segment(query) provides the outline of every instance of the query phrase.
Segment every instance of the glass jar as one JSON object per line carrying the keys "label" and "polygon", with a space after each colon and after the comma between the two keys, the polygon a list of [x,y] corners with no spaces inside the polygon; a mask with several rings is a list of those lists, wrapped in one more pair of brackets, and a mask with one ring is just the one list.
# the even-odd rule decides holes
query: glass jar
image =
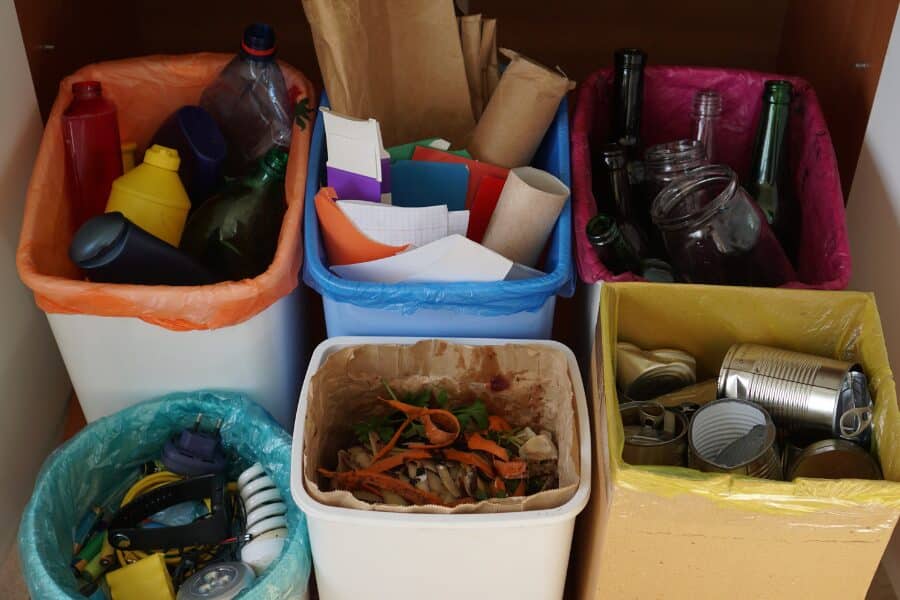
{"label": "glass jar", "polygon": [[719,128],[719,123],[722,112],[722,96],[714,90],[708,89],[698,90],[694,97],[691,116],[693,137],[703,144],[708,162],[714,165],[717,161],[717,140]]}
{"label": "glass jar", "polygon": [[795,272],[784,251],[757,205],[740,185],[733,170],[720,164],[698,168],[672,181],[656,198],[651,209],[652,220],[661,232],[673,266],[683,280],[693,283],[748,285],[775,287],[795,279]]}
{"label": "glass jar", "polygon": [[684,139],[656,145],[649,148],[645,155],[645,188],[647,195],[647,204],[651,206],[658,193],[674,179],[689,172],[694,169],[709,164],[703,143],[695,139]]}

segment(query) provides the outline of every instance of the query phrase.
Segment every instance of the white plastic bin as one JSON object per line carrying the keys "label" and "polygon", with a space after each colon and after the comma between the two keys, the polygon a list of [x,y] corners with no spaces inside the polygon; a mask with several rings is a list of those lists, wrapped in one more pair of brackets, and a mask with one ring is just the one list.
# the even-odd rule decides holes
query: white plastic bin
{"label": "white plastic bin", "polygon": [[395,600],[457,600],[464,598],[532,600],[560,599],[563,595],[575,520],[589,499],[591,470],[590,432],[585,394],[575,356],[565,345],[552,341],[497,339],[447,339],[454,343],[474,345],[539,344],[558,350],[566,354],[574,390],[579,436],[581,481],[574,496],[560,508],[513,513],[438,515],[362,511],[324,505],[313,499],[304,488],[302,464],[307,398],[311,378],[329,355],[346,347],[363,344],[413,344],[425,338],[338,337],[327,340],[314,350],[300,396],[292,452],[291,486],[294,499],[307,516],[317,585],[322,600],[390,599]]}
{"label": "white plastic bin", "polygon": [[171,392],[210,389],[243,393],[262,406],[289,432],[292,426],[307,336],[301,323],[303,286],[298,286],[293,292],[253,317],[237,325],[210,330],[174,331],[147,323],[137,318],[47,313],[47,317],[86,418],[90,422],[152,397],[161,396]]}

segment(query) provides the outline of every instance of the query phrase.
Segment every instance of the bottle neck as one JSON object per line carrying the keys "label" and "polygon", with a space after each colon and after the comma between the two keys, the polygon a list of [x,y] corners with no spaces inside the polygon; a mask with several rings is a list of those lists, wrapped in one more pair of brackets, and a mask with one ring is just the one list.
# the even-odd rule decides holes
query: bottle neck
{"label": "bottle neck", "polygon": [[284,172],[274,168],[269,165],[264,161],[262,161],[255,172],[244,180],[247,185],[256,188],[267,186],[275,182],[279,182],[284,180]]}
{"label": "bottle neck", "polygon": [[616,70],[614,81],[613,116],[612,136],[614,141],[627,148],[639,147],[641,139],[641,119],[643,96],[643,67],[636,67],[625,66]]}
{"label": "bottle neck", "polygon": [[786,138],[789,113],[789,104],[764,100],[753,153],[750,180],[757,184],[775,184],[781,173],[786,156]]}

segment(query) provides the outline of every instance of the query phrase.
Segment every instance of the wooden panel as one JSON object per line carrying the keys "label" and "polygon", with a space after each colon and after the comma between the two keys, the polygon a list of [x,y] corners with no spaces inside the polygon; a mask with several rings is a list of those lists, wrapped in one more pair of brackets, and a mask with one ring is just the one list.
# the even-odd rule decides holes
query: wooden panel
{"label": "wooden panel", "polygon": [[580,80],[596,69],[611,64],[614,49],[625,46],[637,46],[647,51],[653,64],[686,64],[771,70],[775,68],[781,37],[781,28],[788,0],[682,0],[675,2],[671,0],[607,0],[586,2],[582,0],[470,0],[469,13],[483,12],[487,16],[498,18],[498,39],[500,44],[517,50],[546,64],[561,66],[570,77]]}
{"label": "wooden panel", "polygon": [[822,105],[837,154],[845,197],[849,193],[892,28],[898,8],[898,0],[791,0],[786,14],[778,66],[779,71],[804,77],[813,84]]}

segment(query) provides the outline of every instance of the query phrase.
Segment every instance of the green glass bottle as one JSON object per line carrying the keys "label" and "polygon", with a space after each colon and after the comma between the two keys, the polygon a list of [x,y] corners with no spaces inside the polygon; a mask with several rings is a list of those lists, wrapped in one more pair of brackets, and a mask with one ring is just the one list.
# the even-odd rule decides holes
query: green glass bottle
{"label": "green glass bottle", "polygon": [[791,197],[791,183],[788,177],[787,138],[792,90],[791,82],[773,80],[765,83],[762,99],[762,109],[754,145],[750,172],[746,182],[746,189],[755,200],[772,226],[781,242],[786,248],[795,246],[798,232],[793,229],[796,208]]}
{"label": "green glass bottle", "polygon": [[285,212],[284,179],[289,155],[280,148],[276,147],[269,150],[258,163],[255,173],[235,181],[218,194],[208,199],[189,217],[181,242],[181,248],[197,259],[223,279],[237,280],[256,277],[267,269],[274,257],[279,233]]}
{"label": "green glass bottle", "polygon": [[590,219],[586,226],[587,237],[599,259],[612,273],[617,275],[627,271],[640,272],[640,260],[635,251],[623,236],[614,218],[601,213]]}

